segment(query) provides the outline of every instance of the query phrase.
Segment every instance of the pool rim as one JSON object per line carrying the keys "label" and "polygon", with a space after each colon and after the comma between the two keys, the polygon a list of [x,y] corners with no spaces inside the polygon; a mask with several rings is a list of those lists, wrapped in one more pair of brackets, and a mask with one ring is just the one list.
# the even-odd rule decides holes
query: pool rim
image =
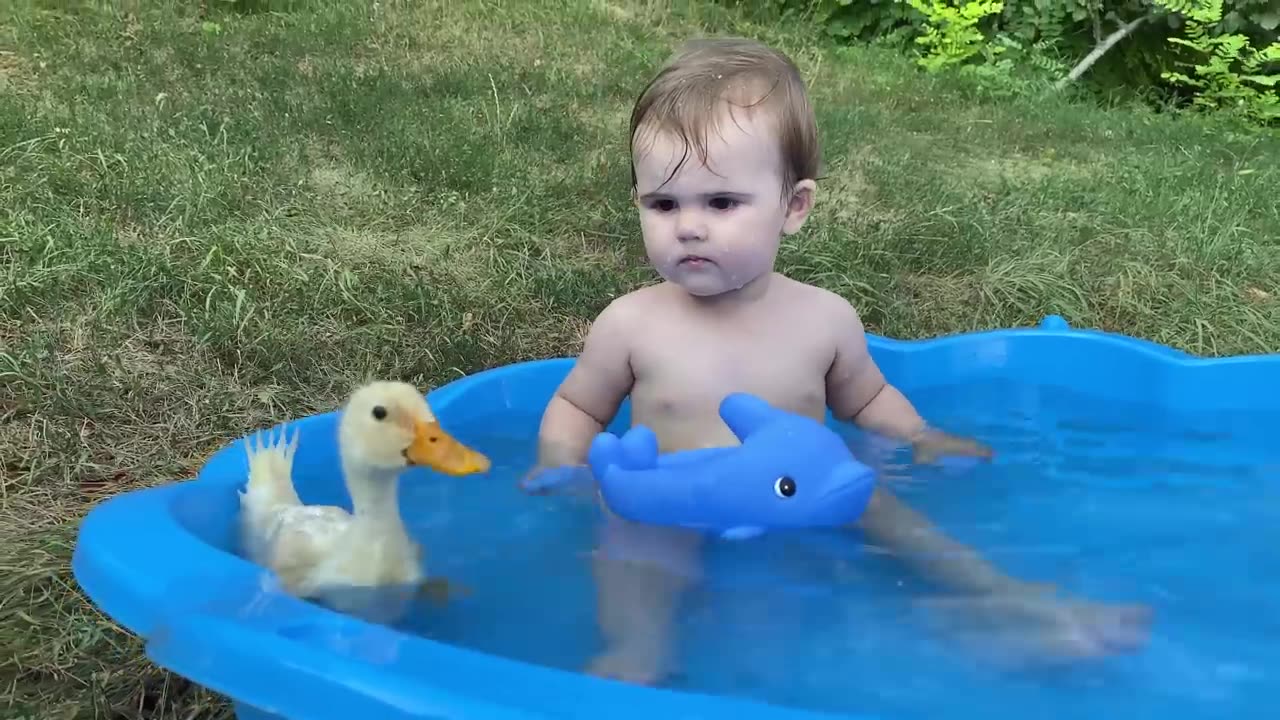
{"label": "pool rim", "polygon": [[[242,583],[257,582],[259,573],[251,563],[205,543],[181,527],[167,508],[180,493],[201,490],[228,492],[239,486],[241,479],[228,471],[228,458],[241,451],[242,436],[213,453],[194,479],[120,493],[95,505],[82,522],[72,561],[73,575],[84,592],[103,613],[147,642],[147,654],[155,663],[236,700],[285,717],[304,717],[343,705],[368,711],[371,696],[381,695],[380,717],[424,717],[423,713],[502,718],[534,718],[546,715],[484,700],[489,690],[507,680],[566,685],[586,698],[609,703],[619,718],[635,712],[675,712],[678,717],[701,716],[701,711],[767,718],[840,718],[867,717],[818,713],[751,700],[627,685],[395,633],[296,599],[277,598],[281,606],[296,614],[293,621],[377,635],[427,648],[438,663],[484,666],[485,678],[453,678],[453,687],[444,687],[428,673],[407,677],[383,666],[368,665],[332,654],[326,658],[277,657],[274,668],[262,671],[259,683],[242,675],[234,679],[219,678],[213,655],[270,665],[272,660],[254,656],[251,642],[275,630],[243,626],[208,598],[186,597],[176,589],[193,581]],[[1247,355],[1213,358],[1199,357],[1146,340],[1102,331],[1072,329],[1058,316],[1048,316],[1035,328],[1010,328],[911,340],[898,340],[867,334],[874,352],[900,355],[963,348],[977,341],[994,341],[1020,336],[1069,334],[1143,355],[1169,368],[1264,364],[1280,376],[1280,355]],[[573,364],[571,356],[528,361],[487,369],[436,387],[425,395],[447,424],[452,402],[475,387],[517,370]],[[142,556],[170,572],[156,573],[139,586],[120,581],[118,574],[129,574]],[[314,685],[312,694],[282,690],[292,663],[295,683],[309,677]],[[312,646],[286,639],[272,642],[284,654],[310,652]],[[351,684],[382,688],[371,695],[352,694]],[[337,414],[332,410],[289,422],[306,423]],[[340,673],[347,686],[324,686]],[[150,516],[155,522],[135,523],[135,518]],[[173,569],[195,565],[195,573]]]}

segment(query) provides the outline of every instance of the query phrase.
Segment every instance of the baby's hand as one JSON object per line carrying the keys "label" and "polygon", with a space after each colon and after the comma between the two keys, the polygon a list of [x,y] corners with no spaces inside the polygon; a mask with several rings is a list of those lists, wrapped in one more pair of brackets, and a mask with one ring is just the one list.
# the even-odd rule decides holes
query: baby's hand
{"label": "baby's hand", "polygon": [[927,428],[912,444],[914,462],[921,464],[931,464],[945,456],[958,456],[990,459],[994,452],[988,447],[974,440],[955,436]]}
{"label": "baby's hand", "polygon": [[547,466],[539,464],[521,478],[518,484],[521,490],[530,494],[542,495],[554,492],[580,489],[594,482],[589,467],[582,465],[569,465]]}
{"label": "baby's hand", "polygon": [[585,452],[561,442],[550,442],[540,440],[535,466],[518,480],[518,486],[522,491],[532,494],[546,494],[564,489],[574,489],[578,486],[594,481],[585,462]]}

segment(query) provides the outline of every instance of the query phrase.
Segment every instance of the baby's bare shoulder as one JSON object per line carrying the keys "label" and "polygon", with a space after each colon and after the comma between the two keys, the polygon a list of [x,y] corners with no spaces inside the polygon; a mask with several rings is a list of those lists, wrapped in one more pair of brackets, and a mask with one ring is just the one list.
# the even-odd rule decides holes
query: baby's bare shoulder
{"label": "baby's bare shoulder", "polygon": [[790,279],[789,302],[793,303],[796,309],[808,315],[817,314],[832,321],[843,322],[855,321],[861,326],[859,315],[856,309],[848,299],[830,290]]}
{"label": "baby's bare shoulder", "polygon": [[621,329],[625,331],[634,329],[651,317],[654,310],[667,302],[662,286],[645,286],[627,293],[614,299],[599,313],[594,322],[596,326]]}

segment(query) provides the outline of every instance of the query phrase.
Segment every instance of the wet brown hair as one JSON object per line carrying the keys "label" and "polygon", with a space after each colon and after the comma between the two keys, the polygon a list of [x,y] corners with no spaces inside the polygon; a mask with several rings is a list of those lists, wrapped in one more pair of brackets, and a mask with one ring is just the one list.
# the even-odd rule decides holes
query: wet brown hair
{"label": "wet brown hair", "polygon": [[[731,113],[735,108],[766,109],[773,120],[782,160],[781,176],[784,195],[789,195],[801,179],[817,179],[821,168],[821,156],[814,112],[798,68],[786,55],[760,42],[743,38],[708,38],[689,41],[668,59],[642,91],[633,108],[630,121],[629,146],[633,154],[638,132],[645,128],[673,132],[685,142],[685,154],[672,173],[684,165],[691,148],[703,164],[707,159],[707,132],[715,128],[728,104]],[[632,189],[637,184],[633,159],[631,171]]]}

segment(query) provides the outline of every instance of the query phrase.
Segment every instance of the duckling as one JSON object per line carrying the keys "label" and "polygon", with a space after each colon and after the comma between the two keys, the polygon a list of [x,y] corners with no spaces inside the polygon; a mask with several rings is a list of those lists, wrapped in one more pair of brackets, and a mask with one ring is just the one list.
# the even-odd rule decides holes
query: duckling
{"label": "duckling", "polygon": [[299,597],[318,600],[337,610],[382,623],[396,619],[419,592],[438,596],[449,594],[448,582],[440,579],[424,580],[421,547],[408,536],[398,509],[399,476],[410,466],[424,466],[454,477],[488,471],[490,460],[444,432],[424,397],[410,383],[377,381],[362,386],[351,395],[341,413],[337,434],[342,470],[352,503],[352,513],[335,506],[310,506],[302,504],[290,477],[299,436],[253,437],[246,445],[249,469],[246,487],[241,493],[241,542],[249,559],[273,572],[285,590]]}

